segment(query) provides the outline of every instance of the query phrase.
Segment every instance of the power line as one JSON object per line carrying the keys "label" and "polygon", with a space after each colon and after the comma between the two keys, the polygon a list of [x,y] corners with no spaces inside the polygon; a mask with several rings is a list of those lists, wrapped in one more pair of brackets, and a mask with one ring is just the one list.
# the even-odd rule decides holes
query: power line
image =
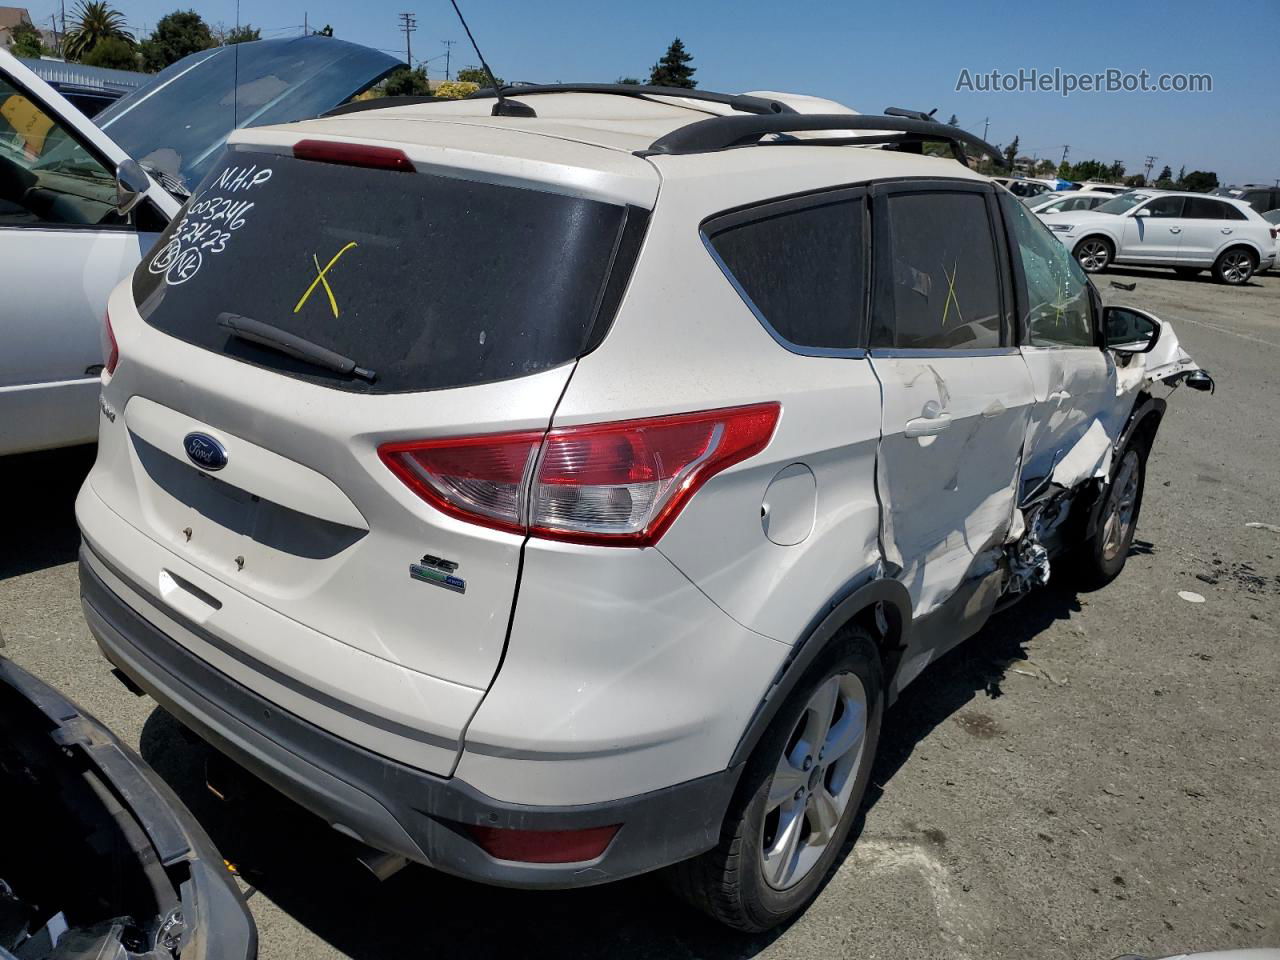
{"label": "power line", "polygon": [[406,62],[410,69],[412,69],[411,43],[411,33],[416,31],[417,27],[416,19],[416,15],[412,13],[399,13],[400,29],[405,33],[405,50]]}

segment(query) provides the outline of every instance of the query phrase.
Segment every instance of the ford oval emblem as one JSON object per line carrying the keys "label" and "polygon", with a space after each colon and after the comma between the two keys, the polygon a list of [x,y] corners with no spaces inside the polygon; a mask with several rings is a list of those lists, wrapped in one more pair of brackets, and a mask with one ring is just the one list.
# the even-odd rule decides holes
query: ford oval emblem
{"label": "ford oval emblem", "polygon": [[187,456],[196,466],[208,471],[217,471],[225,467],[228,461],[226,450],[218,440],[204,433],[194,432],[184,436],[183,445]]}

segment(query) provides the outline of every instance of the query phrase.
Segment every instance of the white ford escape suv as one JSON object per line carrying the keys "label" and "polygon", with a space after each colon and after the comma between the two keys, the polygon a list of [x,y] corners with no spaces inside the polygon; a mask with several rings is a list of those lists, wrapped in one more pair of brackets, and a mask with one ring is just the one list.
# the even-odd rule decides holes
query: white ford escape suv
{"label": "white ford escape suv", "polygon": [[83,609],[107,659],[185,723],[262,778],[375,851],[381,873],[408,859],[480,881],[519,887],[585,886],[671,865],[676,887],[721,920],[745,930],[771,927],[803,907],[829,872],[858,812],[887,706],[927,665],[1049,574],[1051,558],[1068,549],[1096,580],[1118,574],[1134,533],[1148,452],[1164,409],[1160,381],[1210,385],[1164,324],[1135,310],[1106,309],[1064,247],[1016,200],[952,159],[921,156],[923,140],[987,145],[914,114],[796,113],[783,96],[732,96],[637,87],[548,87],[450,103],[370,103],[306,123],[242,130],[153,251],[109,300],[98,460],[78,499]]}

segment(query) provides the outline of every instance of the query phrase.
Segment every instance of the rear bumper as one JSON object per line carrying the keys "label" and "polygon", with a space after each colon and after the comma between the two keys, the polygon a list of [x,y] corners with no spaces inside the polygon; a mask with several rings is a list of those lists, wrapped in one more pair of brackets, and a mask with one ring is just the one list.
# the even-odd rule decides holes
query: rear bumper
{"label": "rear bumper", "polygon": [[[707,850],[718,842],[721,822],[741,770],[737,767],[641,795],[607,802],[567,806],[524,805],[491,799],[459,779],[436,776],[386,758],[337,737],[266,700],[186,650],[121,600],[81,557],[80,570],[82,602],[87,623],[107,658],[183,723],[255,775],[344,832],[372,846],[459,876],[506,887],[561,888],[598,884],[657,869]],[[529,864],[493,859],[472,840],[467,828],[477,826],[531,830],[569,830],[622,824],[603,855],[587,863]]]}

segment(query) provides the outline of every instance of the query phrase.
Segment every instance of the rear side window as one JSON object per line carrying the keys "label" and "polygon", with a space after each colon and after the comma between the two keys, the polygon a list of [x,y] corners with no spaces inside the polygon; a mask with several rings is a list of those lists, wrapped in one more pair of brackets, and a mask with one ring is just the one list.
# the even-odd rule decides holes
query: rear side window
{"label": "rear side window", "polygon": [[985,349],[1001,347],[1001,278],[985,194],[974,192],[945,192],[893,193],[886,198],[889,260],[877,285],[883,306],[873,318],[871,343],[877,347],[916,349]]}
{"label": "rear side window", "polygon": [[864,288],[864,200],[862,191],[843,191],[828,198],[786,201],[716,219],[705,226],[704,235],[735,285],[773,335],[795,347],[822,350],[853,348],[859,346]]}
{"label": "rear side window", "polygon": [[[133,289],[141,314],[151,326],[190,343],[292,376],[343,390],[384,394],[456,387],[529,375],[573,360],[598,339],[613,297],[608,278],[629,271],[644,213],[618,205],[537,190],[429,174],[359,168],[242,151],[228,151],[135,271]],[[223,313],[254,319],[348,358],[376,375],[372,380],[340,374],[231,335],[218,321]]]}
{"label": "rear side window", "polygon": [[1226,203],[1206,197],[1187,197],[1185,211],[1183,216],[1187,218],[1223,220],[1247,219],[1246,215],[1236,207]]}

